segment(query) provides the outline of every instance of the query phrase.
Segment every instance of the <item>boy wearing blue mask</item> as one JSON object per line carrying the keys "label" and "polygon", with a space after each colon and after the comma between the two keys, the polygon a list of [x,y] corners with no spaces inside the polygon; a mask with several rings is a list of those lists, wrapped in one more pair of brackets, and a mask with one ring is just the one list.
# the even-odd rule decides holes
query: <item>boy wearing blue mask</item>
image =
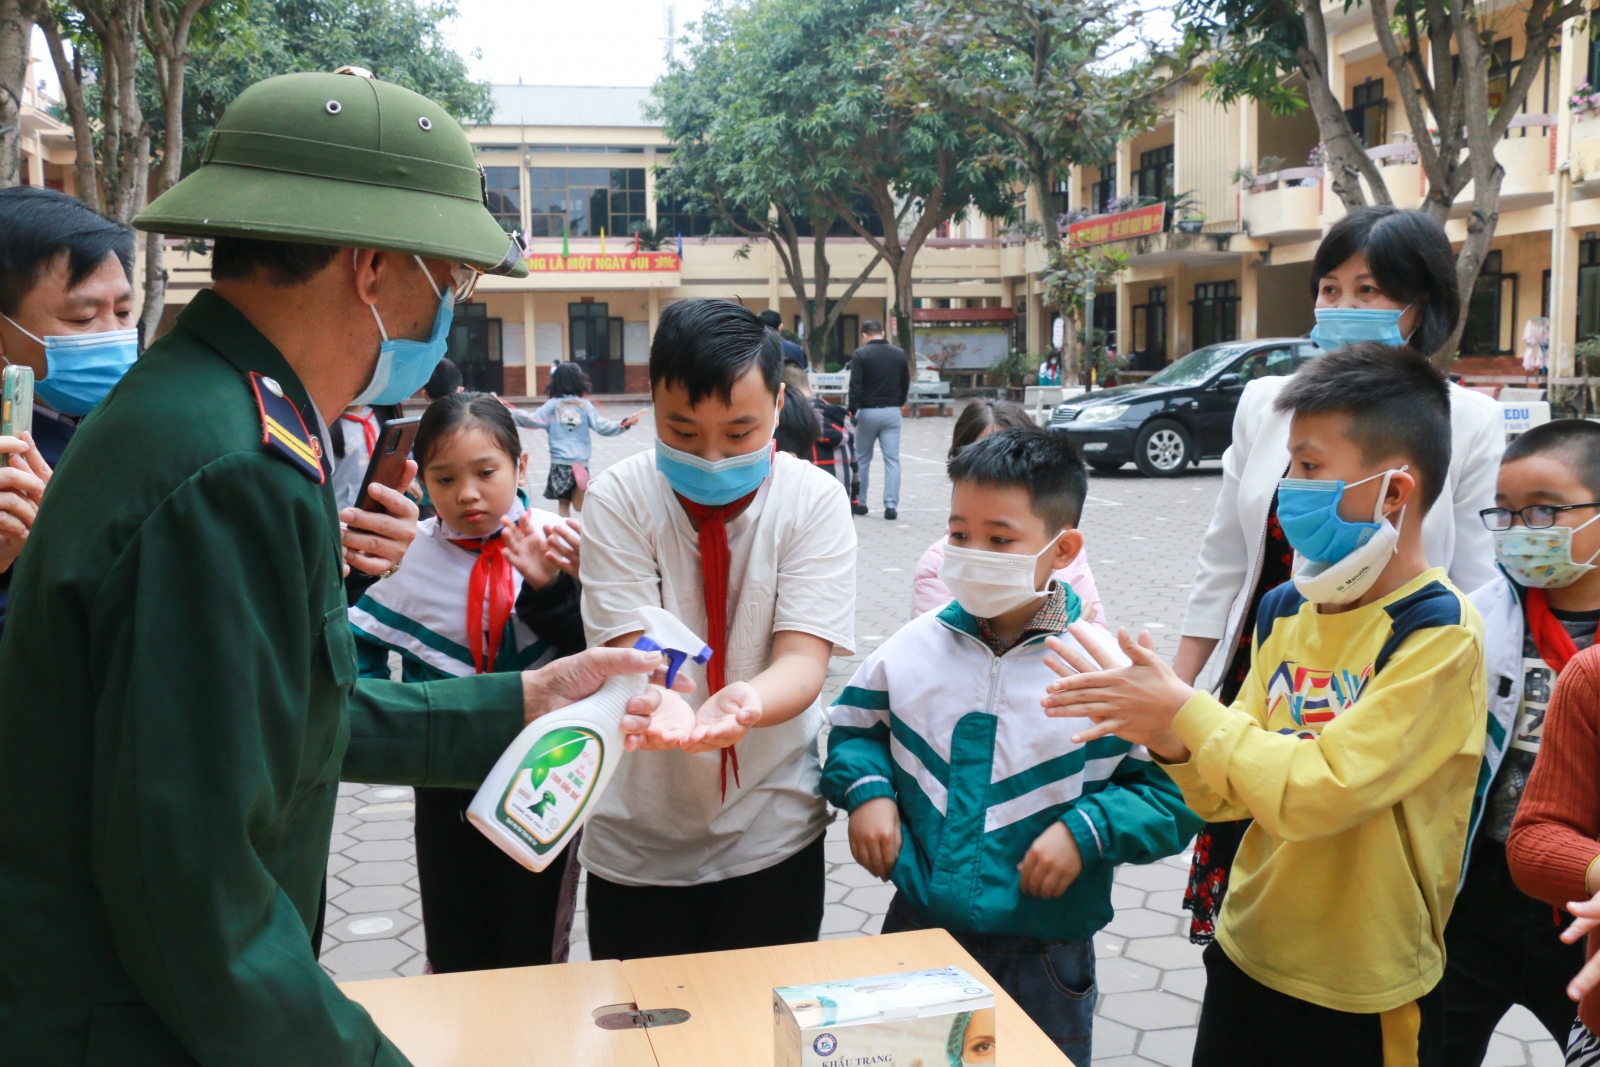
{"label": "boy wearing blue mask", "polygon": [[1530,1009],[1562,1046],[1569,1038],[1574,1008],[1566,993],[1567,984],[1584,962],[1583,944],[1563,944],[1549,906],[1522,893],[1512,881],[1505,846],[1541,745],[1546,708],[1558,677],[1573,656],[1594,643],[1600,610],[1600,488],[1600,424],[1571,418],[1537,426],[1507,445],[1499,473],[1494,506],[1480,513],[1493,538],[1501,575],[1471,595],[1484,619],[1487,638],[1490,724],[1480,784],[1485,788],[1469,838],[1467,869],[1447,932],[1448,962],[1444,984],[1449,1034],[1447,1063],[1474,1067],[1483,1061],[1495,1024],[1514,1003]]}
{"label": "boy wearing blue mask", "polygon": [[1156,655],[1148,638],[1120,637],[1131,667],[1051,641],[1066,661],[1044,702],[1050,714],[1087,715],[1098,724],[1080,735],[1085,742],[1111,734],[1146,746],[1178,784],[1189,807],[1210,821],[1255,819],[1241,842],[1213,943],[1206,951],[1207,985],[1193,1061],[1198,1067],[1227,1065],[1442,1064],[1445,1033],[1440,981],[1445,965],[1444,930],[1454,904],[1484,747],[1486,711],[1483,623],[1470,602],[1422,553],[1421,519],[1440,492],[1450,460],[1449,394],[1443,378],[1420,353],[1362,342],[1317,358],[1283,389],[1276,404],[1291,415],[1289,474],[1277,491],[1284,532],[1299,557],[1292,579],[1265,595],[1257,616],[1248,675],[1231,709],[1186,684]]}
{"label": "boy wearing blue mask", "polygon": [[1051,674],[1045,640],[1081,617],[1081,602],[1073,590],[1052,577],[1083,550],[1078,521],[1088,485],[1082,462],[1064,434],[1026,427],[995,433],[961,450],[947,465],[953,483],[948,542],[940,575],[956,599],[904,626],[865,661],[833,706],[822,792],[837,807],[848,810],[851,853],[870,873],[896,884],[883,932],[940,927],[948,930],[1075,1064],[1090,1063],[1096,994],[1094,934],[1112,920],[1111,879],[1118,863],[1148,863],[1179,852],[1202,825],[1142,747],[1111,737],[1086,745],[1072,738],[1089,720],[1041,721],[1036,703]]}
{"label": "boy wearing blue mask", "polygon": [[581,858],[589,874],[587,905],[592,956],[624,959],[815,940],[820,930],[824,889],[823,835],[829,816],[816,787],[820,694],[831,654],[848,654],[854,643],[855,537],[845,491],[835,478],[785,452],[774,453],[773,436],[783,397],[779,338],[739,304],[723,300],[685,300],[663,310],[649,358],[657,445],[613,466],[592,482],[585,502],[581,569],[584,621],[589,643],[631,646],[638,635],[635,610],[643,604],[667,609],[705,639],[715,652],[708,665],[684,667],[697,686],[689,701],[671,695],[651,719],[624,719],[630,751],[585,829]]}

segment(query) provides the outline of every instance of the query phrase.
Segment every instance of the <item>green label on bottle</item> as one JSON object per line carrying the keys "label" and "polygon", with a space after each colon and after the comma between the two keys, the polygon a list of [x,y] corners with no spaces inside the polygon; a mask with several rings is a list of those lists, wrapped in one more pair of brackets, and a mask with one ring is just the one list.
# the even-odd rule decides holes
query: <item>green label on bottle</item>
{"label": "green label on bottle", "polygon": [[539,855],[551,850],[585,809],[604,759],[604,742],[599,734],[584,727],[557,728],[539,738],[521,762],[495,814],[499,822]]}

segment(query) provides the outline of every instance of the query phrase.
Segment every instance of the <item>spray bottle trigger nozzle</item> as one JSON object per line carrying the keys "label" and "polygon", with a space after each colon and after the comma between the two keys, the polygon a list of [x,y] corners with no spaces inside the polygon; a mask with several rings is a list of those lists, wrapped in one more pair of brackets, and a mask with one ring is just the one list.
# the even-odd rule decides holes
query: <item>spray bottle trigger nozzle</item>
{"label": "spray bottle trigger nozzle", "polygon": [[665,687],[671,690],[678,672],[687,658],[687,653],[674,649],[664,649],[663,654],[667,657],[668,665],[665,682]]}

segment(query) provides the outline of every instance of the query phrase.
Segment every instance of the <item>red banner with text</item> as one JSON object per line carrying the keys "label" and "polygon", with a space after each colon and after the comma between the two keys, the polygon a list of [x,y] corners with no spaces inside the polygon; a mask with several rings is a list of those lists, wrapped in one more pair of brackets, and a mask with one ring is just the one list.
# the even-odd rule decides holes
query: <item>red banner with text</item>
{"label": "red banner with text", "polygon": [[526,257],[530,273],[581,272],[676,272],[680,270],[680,260],[675,252],[642,252],[635,254],[631,252],[602,254],[584,253],[567,255],[535,253]]}
{"label": "red banner with text", "polygon": [[1162,203],[1108,215],[1096,216],[1069,225],[1069,243],[1076,247],[1147,236],[1162,232],[1164,225],[1166,205]]}

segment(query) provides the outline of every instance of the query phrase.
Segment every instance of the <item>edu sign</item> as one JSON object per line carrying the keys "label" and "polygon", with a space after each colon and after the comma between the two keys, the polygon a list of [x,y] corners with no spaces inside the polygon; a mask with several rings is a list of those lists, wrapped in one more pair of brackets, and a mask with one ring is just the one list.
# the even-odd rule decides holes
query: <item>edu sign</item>
{"label": "edu sign", "polygon": [[1535,426],[1552,421],[1549,401],[1500,401],[1505,431],[1508,435],[1521,434]]}

